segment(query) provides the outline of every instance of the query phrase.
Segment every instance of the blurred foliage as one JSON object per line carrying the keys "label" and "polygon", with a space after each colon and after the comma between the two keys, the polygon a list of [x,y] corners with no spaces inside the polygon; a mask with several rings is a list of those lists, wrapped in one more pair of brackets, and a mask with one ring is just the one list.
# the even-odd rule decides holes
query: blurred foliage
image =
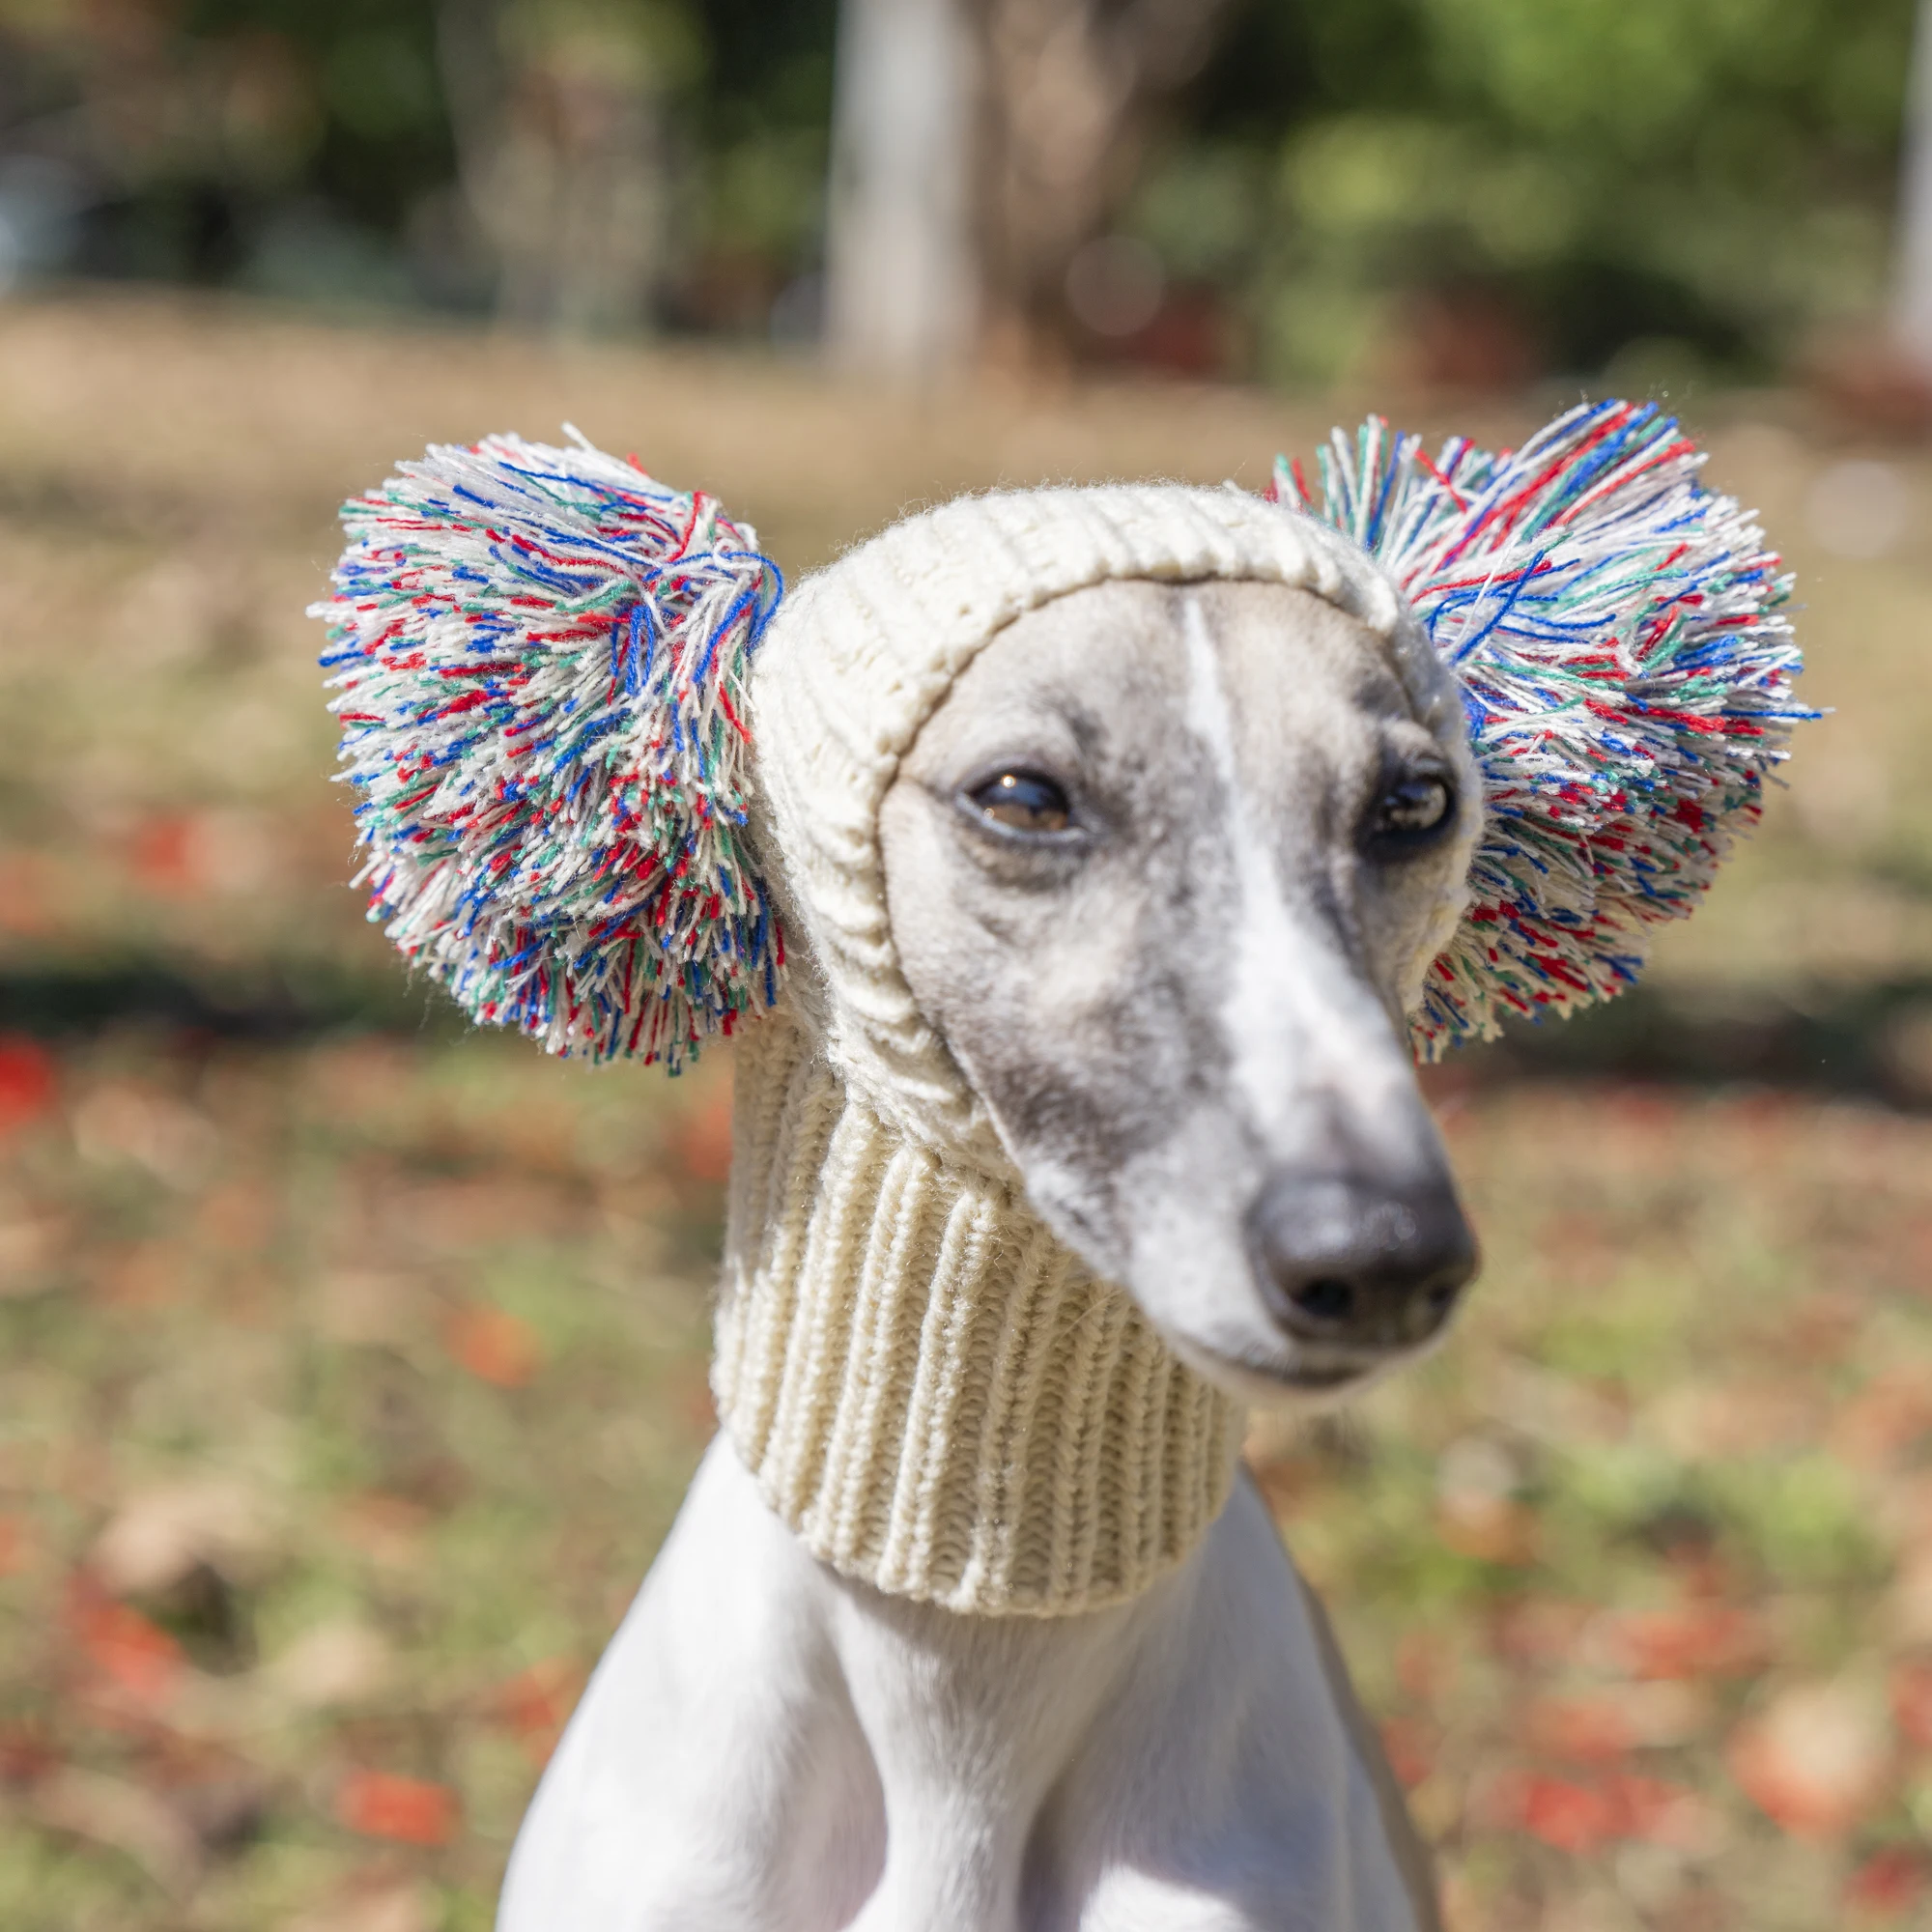
{"label": "blurred foliage", "polygon": [[315,203],[349,230],[374,237],[399,231],[418,200],[451,179],[453,153],[436,60],[434,11],[428,0],[194,0],[173,13],[133,5],[108,9],[12,0],[0,10],[0,99],[17,205],[39,186],[58,201],[58,233],[43,235],[41,252],[85,272],[221,281],[242,273],[277,215]]}
{"label": "blurred foliage", "polygon": [[304,298],[476,308],[491,302],[496,266],[488,227],[465,202],[461,82],[478,50],[508,81],[547,65],[566,70],[558,113],[596,111],[567,92],[571,61],[649,106],[669,131],[651,158],[672,199],[670,272],[631,325],[659,308],[713,324],[707,271],[714,258],[755,259],[765,299],[818,250],[837,0],[807,0],[778,8],[729,0],[700,7],[670,0],[209,0],[93,7],[62,0],[0,0],[0,285],[38,270],[247,286]]}
{"label": "blurred foliage", "polygon": [[837,0],[707,0],[701,10],[709,58],[702,95],[692,103],[694,124],[700,124],[707,169],[704,231],[716,244],[763,249],[784,260],[808,260],[819,245],[832,103]]}
{"label": "blurred foliage", "polygon": [[1142,188],[1132,221],[1180,277],[1202,278],[1233,292],[1259,367],[1281,377],[1336,376],[1406,348],[1416,375],[1499,381],[1542,367],[1594,371],[1635,343],[1639,382],[1661,364],[1763,369],[1822,319],[1867,312],[1880,296],[1913,12],[1910,0],[1360,0],[1343,9],[1253,0],[1199,87],[1189,117]]}
{"label": "blurred foliage", "polygon": [[[1615,372],[1639,387],[1706,368],[1745,375],[1777,364],[1818,324],[1869,311],[1881,296],[1912,0],[1248,0],[1209,67],[1176,111],[1125,224],[1158,253],[1172,291],[1218,320],[1178,351],[1159,327],[1121,353],[1294,381],[1368,372],[1496,385],[1547,368]],[[507,296],[517,242],[492,227],[458,80],[481,39],[513,80],[577,44],[599,79],[649,109],[626,164],[660,178],[639,204],[654,235],[603,308],[706,329],[810,331],[822,228],[838,0],[182,0],[0,1],[0,284],[12,266],[247,284],[285,295],[534,311]],[[603,111],[554,75],[545,112],[560,121]],[[575,205],[582,175],[548,188]]]}

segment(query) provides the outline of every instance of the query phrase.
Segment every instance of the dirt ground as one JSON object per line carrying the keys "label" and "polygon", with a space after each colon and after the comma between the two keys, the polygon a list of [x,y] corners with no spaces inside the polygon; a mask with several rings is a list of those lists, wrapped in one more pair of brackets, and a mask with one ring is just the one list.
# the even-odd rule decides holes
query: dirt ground
{"label": "dirt ground", "polygon": [[[912,503],[997,481],[1150,473],[1260,484],[1277,448],[1303,448],[1360,405],[1172,385],[964,391],[917,404],[745,355],[546,345],[430,330],[357,331],[212,302],[89,297],[0,308],[0,1924],[26,1932],[455,1932],[487,1925],[507,1843],[550,1743],[663,1533],[712,1424],[703,1357],[727,1142],[729,1065],[716,1055],[685,1080],[553,1064],[409,992],[346,885],[349,834],[305,617],[338,545],[333,505],[426,441],[562,423],[726,500],[795,572]],[[1659,945],[1654,983],[1694,1039],[1866,1013],[1856,1075],[1786,1056],[1790,1082],[1632,1079],[1670,1060],[1629,1035],[1589,1078],[1522,1055],[1477,1057],[1432,1079],[1487,1251],[1485,1282],[1448,1350],[1313,1435],[1257,1422],[1251,1455],[1296,1556],[1322,1589],[1443,1866],[1457,1932],[1812,1932],[1932,1918],[1932,462],[1841,439],[1791,395],[1691,397],[1717,483],[1755,501],[1799,573],[1809,699],[1835,710],[1803,734],[1788,791],[1695,921]],[[1426,399],[1408,420],[1509,439],[1563,395],[1459,410]]]}

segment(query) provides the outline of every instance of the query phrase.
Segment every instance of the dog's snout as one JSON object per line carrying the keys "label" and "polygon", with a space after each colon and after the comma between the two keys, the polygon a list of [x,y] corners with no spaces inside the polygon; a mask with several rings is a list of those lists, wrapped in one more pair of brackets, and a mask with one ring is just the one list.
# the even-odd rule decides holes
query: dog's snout
{"label": "dog's snout", "polygon": [[1475,1241],[1451,1185],[1438,1177],[1397,1187],[1350,1177],[1292,1174],[1270,1179],[1248,1214],[1248,1233],[1264,1294],[1279,1323],[1299,1341],[1350,1350],[1394,1350],[1416,1346],[1444,1323],[1476,1266]]}

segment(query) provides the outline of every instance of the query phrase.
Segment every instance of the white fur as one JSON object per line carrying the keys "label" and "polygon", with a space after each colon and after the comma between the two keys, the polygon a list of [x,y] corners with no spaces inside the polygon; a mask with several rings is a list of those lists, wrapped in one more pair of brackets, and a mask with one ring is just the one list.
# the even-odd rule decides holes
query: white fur
{"label": "white fur", "polygon": [[842,1578],[807,1555],[766,1508],[722,1437],[709,1451],[670,1537],[568,1728],[517,1844],[500,1910],[499,1932],[1413,1932],[1419,1925],[1373,1783],[1323,1660],[1319,1633],[1262,1503],[1246,1485],[1186,1565],[1128,1605],[1071,1618],[968,1618],[893,1599]]}
{"label": "white fur", "polygon": [[1324,935],[1294,917],[1265,833],[1266,814],[1248,794],[1237,760],[1234,720],[1220,660],[1199,596],[1190,596],[1180,604],[1188,670],[1185,722],[1208,753],[1222,791],[1226,838],[1238,895],[1234,960],[1222,1019],[1236,1088],[1258,1136],[1279,1155],[1299,1154],[1305,1131],[1294,1114],[1310,1094],[1324,1087],[1346,1089],[1364,1122],[1384,1121],[1411,1076],[1371,986],[1342,968]]}

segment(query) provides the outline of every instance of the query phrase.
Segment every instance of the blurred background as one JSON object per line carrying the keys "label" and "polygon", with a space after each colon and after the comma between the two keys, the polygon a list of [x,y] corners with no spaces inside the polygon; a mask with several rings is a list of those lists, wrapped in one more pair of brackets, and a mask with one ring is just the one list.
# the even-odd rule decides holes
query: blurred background
{"label": "blurred background", "polygon": [[1556,371],[1624,384],[1762,381],[1872,321],[1889,290],[1912,0],[1363,0],[1326,9],[1293,0],[8,0],[0,10],[0,282],[188,283],[364,315],[500,319],[534,330],[630,337],[645,332],[834,347],[900,362],[1105,363],[1290,384],[1366,375],[1496,387]]}
{"label": "blurred background", "polygon": [[1913,138],[1915,38],[1932,116],[1932,41],[1889,0],[0,0],[0,1924],[29,1932],[480,1932],[526,1794],[710,1435],[705,1304],[718,1251],[731,1070],[592,1073],[459,1025],[362,923],[305,608],[339,546],[334,506],[429,440],[582,430],[748,517],[794,573],[914,504],[991,482],[1153,474],[1248,482],[1367,407],[1508,442],[1582,392],[1661,397],[1710,444],[1712,481],[1755,502],[1798,573],[1811,725],[1763,828],[1626,1001],[1469,1054],[1431,1079],[1488,1250],[1488,1275],[1452,1348],[1340,1422],[1307,1434],[1258,1421],[1250,1453],[1300,1562],[1322,1589],[1442,1866],[1457,1932],[1789,1932],[1932,1924],[1932,144]]}

